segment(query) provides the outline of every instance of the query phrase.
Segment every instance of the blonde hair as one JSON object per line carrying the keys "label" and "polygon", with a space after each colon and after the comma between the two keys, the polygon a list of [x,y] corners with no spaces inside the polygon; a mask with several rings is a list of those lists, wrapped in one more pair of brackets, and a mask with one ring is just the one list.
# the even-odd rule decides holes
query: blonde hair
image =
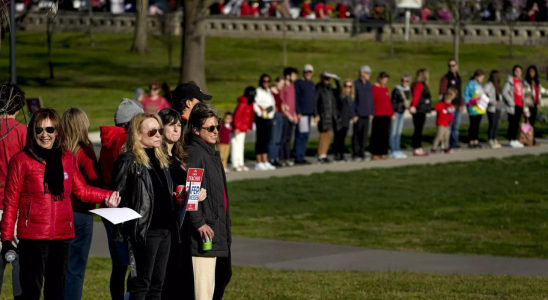
{"label": "blonde hair", "polygon": [[341,96],[343,96],[345,95],[344,91],[345,91],[344,87],[348,82],[352,84],[351,92],[350,96],[352,101],[354,100],[355,94],[355,90],[354,81],[351,79],[345,79],[343,83],[343,86],[341,90]]}
{"label": "blonde hair", "polygon": [[63,114],[61,120],[61,124],[64,130],[65,134],[65,144],[68,150],[69,150],[76,156],[80,149],[82,145],[87,145],[91,146],[92,144],[89,139],[88,132],[90,125],[89,119],[83,110],[75,107],[71,107],[66,110]]}
{"label": "blonde hair", "polygon": [[427,69],[421,69],[417,71],[415,79],[415,83],[421,82],[425,84],[427,86],[429,86],[429,73]]}
{"label": "blonde hair", "polygon": [[444,94],[443,98],[444,100],[451,99],[455,98],[458,92],[455,87],[451,87],[447,89],[447,90]]}
{"label": "blonde hair", "polygon": [[[135,157],[135,161],[140,164],[145,166],[147,169],[151,169],[151,165],[148,157],[144,150],[139,138],[139,135],[141,132],[142,125],[146,119],[154,118],[158,122],[160,126],[163,126],[160,118],[157,114],[147,113],[142,113],[134,116],[130,122],[128,130],[128,137],[126,142],[122,148],[122,152],[129,152],[133,153]],[[161,168],[168,168],[169,166],[168,159],[161,147],[159,147],[154,149],[154,153],[160,164]]]}

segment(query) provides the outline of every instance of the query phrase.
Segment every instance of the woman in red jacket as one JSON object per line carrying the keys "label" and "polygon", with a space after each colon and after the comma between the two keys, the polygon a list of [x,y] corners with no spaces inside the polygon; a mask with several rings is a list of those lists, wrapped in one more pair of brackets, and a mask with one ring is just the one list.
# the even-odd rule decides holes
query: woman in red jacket
{"label": "woman in red jacket", "polygon": [[387,83],[389,79],[389,75],[385,72],[381,72],[378,77],[378,81],[373,85],[372,90],[375,112],[374,118],[372,124],[371,143],[372,160],[388,159],[390,122],[394,115],[394,111],[392,105],[389,91],[387,87]]}
{"label": "woman in red jacket", "polygon": [[[10,250],[19,252],[21,286],[23,291],[22,298],[30,300],[40,300],[43,280],[46,279],[44,299],[63,299],[71,239],[75,236],[73,227],[73,215],[71,201],[72,194],[85,203],[99,203],[105,200],[107,207],[117,207],[120,200],[119,193],[88,186],[78,169],[76,158],[66,147],[64,132],[58,112],[45,108],[36,112],[29,122],[25,149],[14,156],[10,162],[5,190],[4,215],[1,223],[2,257]],[[18,251],[12,244],[16,221],[17,223]]]}
{"label": "woman in red jacket", "polygon": [[431,94],[429,88],[429,73],[427,69],[419,69],[417,72],[414,84],[412,88],[413,98],[410,109],[409,110],[413,117],[414,131],[412,142],[412,146],[414,150],[413,154],[416,156],[428,156],[428,154],[423,150],[422,145],[423,130],[426,119],[426,115],[432,110],[432,105]]}
{"label": "woman in red jacket", "polygon": [[250,86],[245,89],[244,94],[238,98],[238,105],[234,113],[233,119],[234,125],[234,135],[231,140],[231,160],[233,167],[236,172],[249,171],[249,170],[244,164],[244,151],[245,137],[248,130],[252,130],[253,128],[254,117],[253,104],[255,100],[256,92],[255,88]]}

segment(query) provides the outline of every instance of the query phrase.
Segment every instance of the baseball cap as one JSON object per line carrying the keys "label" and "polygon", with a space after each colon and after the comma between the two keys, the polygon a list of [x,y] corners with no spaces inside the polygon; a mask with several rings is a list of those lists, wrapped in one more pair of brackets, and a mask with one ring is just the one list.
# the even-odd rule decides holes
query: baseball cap
{"label": "baseball cap", "polygon": [[314,72],[314,69],[312,65],[308,64],[306,64],[305,66],[304,64],[303,71],[304,72]]}
{"label": "baseball cap", "polygon": [[190,99],[195,98],[201,101],[213,99],[211,95],[204,94],[198,86],[194,84],[190,83],[185,83],[183,84],[178,85],[172,93],[172,101],[182,100],[183,99]]}
{"label": "baseball cap", "polygon": [[362,65],[360,68],[360,72],[363,73],[370,74],[372,73],[372,69],[367,65]]}

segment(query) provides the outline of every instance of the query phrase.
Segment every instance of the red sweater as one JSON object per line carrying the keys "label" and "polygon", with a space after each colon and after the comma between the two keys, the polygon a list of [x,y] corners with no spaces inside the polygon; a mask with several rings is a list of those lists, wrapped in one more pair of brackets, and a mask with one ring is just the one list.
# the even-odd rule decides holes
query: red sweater
{"label": "red sweater", "polygon": [[[102,186],[102,182],[95,153],[93,148],[88,145],[83,145],[76,155],[76,160],[77,166],[85,181],[87,185],[98,187]],[[95,208],[97,205],[83,202],[73,193],[71,196],[72,207],[73,211],[83,213]]]}
{"label": "red sweater", "polygon": [[244,96],[240,96],[238,99],[238,105],[234,113],[233,117],[234,121],[232,122],[234,123],[233,130],[239,130],[242,132],[246,132],[253,128],[254,119],[253,104],[248,104],[248,99]]}
{"label": "red sweater", "polygon": [[394,112],[390,97],[389,91],[387,87],[381,87],[374,84],[372,91],[374,103],[375,112],[374,116],[393,116]]}
{"label": "red sweater", "polygon": [[414,84],[412,88],[413,100],[411,105],[412,107],[416,107],[418,104],[420,100],[421,95],[424,89],[424,83],[420,82],[418,82]]}
{"label": "red sweater", "polygon": [[230,135],[232,131],[232,124],[230,123],[223,123],[222,126],[220,133],[219,140],[220,144],[230,144]]}
{"label": "red sweater", "polygon": [[447,104],[442,101],[441,100],[434,108],[434,109],[437,113],[436,124],[437,126],[441,126],[448,127],[453,120],[453,113],[449,112],[449,108],[453,107],[452,103],[448,104]]}
{"label": "red sweater", "polygon": [[8,135],[5,136],[0,142],[0,209],[3,209],[4,191],[7,178],[8,168],[10,159],[17,153],[23,150],[26,143],[27,129],[25,125],[18,122],[12,118],[8,118],[7,120],[3,120],[0,126],[0,136],[3,136],[11,129]]}

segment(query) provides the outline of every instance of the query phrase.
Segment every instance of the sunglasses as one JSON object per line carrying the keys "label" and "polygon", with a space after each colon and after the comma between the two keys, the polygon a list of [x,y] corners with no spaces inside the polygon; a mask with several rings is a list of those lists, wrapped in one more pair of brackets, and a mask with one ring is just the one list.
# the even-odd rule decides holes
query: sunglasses
{"label": "sunglasses", "polygon": [[159,90],[159,88],[158,87],[154,87],[150,89],[153,91]]}
{"label": "sunglasses", "polygon": [[161,135],[163,135],[164,131],[163,127],[158,129],[153,129],[147,132],[147,134],[149,137],[153,137],[154,136],[158,133]]}
{"label": "sunglasses", "polygon": [[450,64],[449,67],[455,67],[458,65],[454,64]]}
{"label": "sunglasses", "polygon": [[270,83],[270,80],[263,80],[263,83]]}
{"label": "sunglasses", "polygon": [[35,132],[37,135],[41,134],[44,130],[49,134],[53,134],[55,132],[55,128],[53,127],[35,127]]}
{"label": "sunglasses", "polygon": [[352,88],[352,85],[346,85],[343,87],[348,88]]}
{"label": "sunglasses", "polygon": [[220,131],[222,126],[221,125],[213,126],[214,125],[207,127],[202,127],[202,129],[206,130],[211,133],[215,131],[215,128],[219,133]]}
{"label": "sunglasses", "polygon": [[402,80],[402,82],[408,83],[410,81],[408,80]]}

